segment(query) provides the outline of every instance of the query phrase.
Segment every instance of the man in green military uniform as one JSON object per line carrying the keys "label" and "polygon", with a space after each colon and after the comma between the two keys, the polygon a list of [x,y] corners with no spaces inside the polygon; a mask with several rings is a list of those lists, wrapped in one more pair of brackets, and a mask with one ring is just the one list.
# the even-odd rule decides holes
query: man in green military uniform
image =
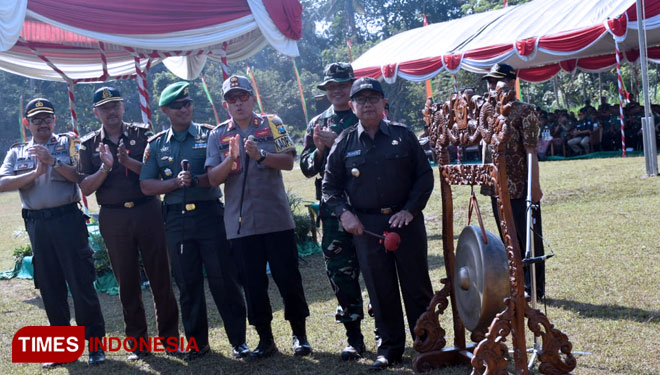
{"label": "man in green military uniform", "polygon": [[[351,234],[343,230],[335,214],[322,200],[319,209],[323,232],[322,244],[327,274],[339,304],[335,317],[337,322],[344,324],[348,339],[348,344],[341,353],[341,358],[347,360],[359,358],[364,350],[363,338],[359,324],[363,318],[363,303],[359,281],[359,267]],[[301,170],[306,177],[316,177],[316,199],[321,200],[321,184],[327,157],[336,137],[345,129],[357,123],[358,119],[349,106],[351,85],[355,79],[352,67],[347,62],[330,63],[324,70],[324,81],[316,87],[326,92],[327,97],[331,104],[329,108],[311,120],[307,128],[304,146],[300,161]]]}
{"label": "man in green military uniform", "polygon": [[168,116],[172,127],[151,138],[144,154],[143,165],[140,176],[142,192],[147,195],[164,194],[164,207],[167,244],[170,255],[175,280],[180,291],[180,304],[184,329],[188,340],[194,339],[199,349],[188,353],[184,359],[193,360],[209,352],[207,315],[204,289],[203,268],[206,272],[209,288],[222,318],[228,338],[233,348],[233,353],[236,358],[248,356],[250,352],[245,343],[246,321],[246,309],[238,278],[223,226],[217,224],[223,222],[224,206],[220,200],[221,192],[217,186],[211,187],[204,167],[208,137],[213,126],[192,122],[193,102],[189,95],[189,82],[177,82],[166,87],[161,94],[159,104],[162,112]]}
{"label": "man in green military uniform", "polygon": [[78,169],[84,178],[80,183],[81,190],[86,196],[96,192],[96,200],[100,207],[99,218],[99,227],[107,248],[113,272],[119,284],[120,299],[123,309],[126,336],[138,340],[128,360],[137,360],[149,354],[143,344],[140,349],[139,340],[148,338],[147,323],[141,290],[140,258],[148,277],[154,302],[158,335],[166,340],[172,338],[178,339],[178,309],[172,287],[171,274],[167,252],[160,198],[144,195],[140,188],[139,177],[142,167],[142,160],[148,137],[153,135],[148,124],[129,123],[123,122],[124,104],[119,91],[112,87],[101,87],[94,94],[94,113],[102,124],[100,128],[81,138]]}
{"label": "man in green military uniform", "polygon": [[[44,98],[35,98],[26,105],[23,124],[33,134],[29,143],[15,145],[10,148],[0,169],[0,192],[18,190],[22,203],[22,214],[33,252],[34,279],[35,285],[40,291],[46,313],[51,326],[70,326],[70,313],[67,295],[70,290],[73,299],[76,323],[85,327],[85,338],[91,341],[105,337],[105,325],[98,297],[93,285],[96,275],[92,257],[93,253],[89,246],[85,215],[79,210],[80,194],[76,183],[78,179],[75,166],[77,140],[73,134],[53,134],[55,123],[54,108],[51,102]],[[98,364],[105,361],[103,350],[89,352],[89,364]],[[58,364],[48,363],[43,366],[47,368]]]}

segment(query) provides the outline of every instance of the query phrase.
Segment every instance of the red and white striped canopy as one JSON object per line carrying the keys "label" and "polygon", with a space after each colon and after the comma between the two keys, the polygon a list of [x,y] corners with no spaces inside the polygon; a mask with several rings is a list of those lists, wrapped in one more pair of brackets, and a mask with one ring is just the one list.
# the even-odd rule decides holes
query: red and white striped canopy
{"label": "red and white striped canopy", "polygon": [[0,3],[0,69],[32,78],[78,82],[97,82],[135,75],[137,62],[143,70],[151,59],[151,66],[163,61],[172,72],[184,79],[193,79],[199,74],[208,58],[226,63],[248,58],[269,44],[285,55],[298,56],[296,40],[301,38],[302,8],[298,0],[30,0],[17,0]]}
{"label": "red and white striped canopy", "polygon": [[[635,0],[535,0],[524,4],[472,15],[403,32],[385,40],[366,52],[353,63],[356,75],[382,78],[391,84],[398,77],[413,81],[423,81],[433,77],[444,70],[454,73],[461,69],[476,72],[485,72],[495,63],[505,62],[516,68],[521,79],[538,82],[547,80],[562,70],[572,72],[576,69],[592,72],[608,70],[616,64],[615,51],[616,43],[629,61],[636,61],[639,55],[638,44],[638,30]],[[650,60],[660,61],[660,0],[645,0],[645,25]]]}

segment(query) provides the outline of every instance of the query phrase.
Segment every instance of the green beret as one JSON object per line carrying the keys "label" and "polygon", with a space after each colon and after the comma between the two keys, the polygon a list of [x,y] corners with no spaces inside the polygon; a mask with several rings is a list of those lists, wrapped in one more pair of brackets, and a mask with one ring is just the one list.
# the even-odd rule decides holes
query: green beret
{"label": "green beret", "polygon": [[159,106],[166,106],[176,100],[180,99],[184,99],[189,97],[189,82],[181,81],[168,85],[161,93],[159,102]]}

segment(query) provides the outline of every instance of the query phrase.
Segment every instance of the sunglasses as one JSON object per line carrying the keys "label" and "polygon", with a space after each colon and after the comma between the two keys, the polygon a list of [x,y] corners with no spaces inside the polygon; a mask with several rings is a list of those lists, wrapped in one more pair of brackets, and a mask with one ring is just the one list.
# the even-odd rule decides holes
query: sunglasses
{"label": "sunglasses", "polygon": [[44,118],[34,118],[29,121],[34,125],[39,126],[43,124],[49,125],[53,123],[54,122],[54,118],[52,117],[48,117]]}
{"label": "sunglasses", "polygon": [[231,104],[234,104],[240,99],[241,102],[245,102],[249,100],[250,96],[250,94],[246,93],[238,95],[225,97],[225,101]]}
{"label": "sunglasses", "polygon": [[176,110],[178,110],[184,107],[187,108],[188,108],[192,105],[193,101],[191,99],[187,99],[189,100],[177,101],[173,102],[168,105],[169,108]]}
{"label": "sunglasses", "polygon": [[380,101],[383,98],[380,96],[357,96],[352,99],[353,101],[358,103],[359,104],[364,104],[368,101],[369,103],[374,104]]}

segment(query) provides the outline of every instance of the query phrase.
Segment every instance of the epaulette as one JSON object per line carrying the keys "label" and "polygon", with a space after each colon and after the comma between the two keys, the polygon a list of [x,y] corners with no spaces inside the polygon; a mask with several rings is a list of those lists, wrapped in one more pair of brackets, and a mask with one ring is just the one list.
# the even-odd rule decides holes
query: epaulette
{"label": "epaulette", "polygon": [[231,119],[228,119],[218,125],[217,127],[226,126],[231,123]]}
{"label": "epaulette", "polygon": [[199,124],[203,127],[208,129],[211,130],[215,129],[217,126],[212,125],[204,123]]}
{"label": "epaulette", "polygon": [[83,143],[88,141],[93,138],[97,135],[98,129],[87,134],[80,138],[80,142]]}
{"label": "epaulette", "polygon": [[149,138],[148,138],[147,142],[149,143],[153,141],[166,133],[169,130],[164,130],[156,134]]}
{"label": "epaulette", "polygon": [[18,146],[26,145],[28,143],[26,142],[18,142],[20,143],[15,143],[10,146],[10,149]]}
{"label": "epaulette", "polygon": [[357,123],[348,127],[342,131],[340,132],[335,141],[335,143],[336,143],[345,138],[351,133],[357,130],[358,126],[358,124]]}

